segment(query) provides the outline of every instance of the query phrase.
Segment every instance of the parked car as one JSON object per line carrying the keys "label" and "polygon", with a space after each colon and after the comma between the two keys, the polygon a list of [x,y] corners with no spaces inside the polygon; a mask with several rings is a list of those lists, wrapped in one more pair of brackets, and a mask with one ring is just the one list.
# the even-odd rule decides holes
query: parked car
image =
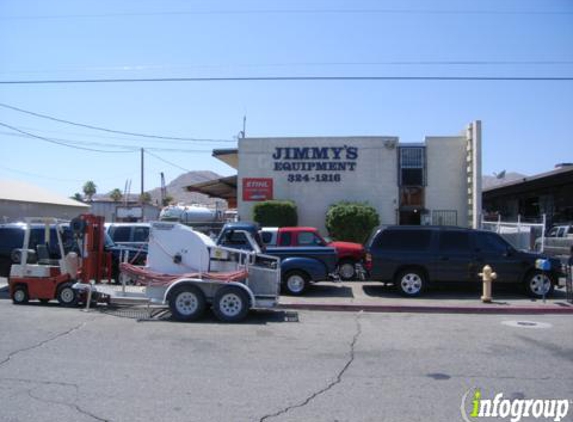
{"label": "parked car", "polygon": [[105,223],[106,231],[109,235],[115,244],[119,245],[139,248],[140,247],[147,249],[149,239],[150,225],[149,223]]}
{"label": "parked car", "polygon": [[[563,224],[554,226],[549,230],[545,237],[544,242],[543,253],[544,253],[550,256],[561,257],[568,257],[573,246],[573,224]],[[538,238],[535,243],[535,251],[541,251],[542,239]]]}
{"label": "parked car", "polygon": [[361,244],[349,242],[327,240],[320,235],[318,229],[311,227],[282,227],[280,228],[261,228],[261,236],[264,244],[267,246],[326,246],[335,248],[338,257],[337,268],[339,275],[342,280],[352,280],[357,278],[357,266],[362,262],[364,255],[364,248]]}
{"label": "parked car", "polygon": [[[258,226],[251,223],[226,223],[216,241],[217,245],[238,249],[247,249],[252,250],[257,246],[269,255],[279,257],[281,262],[282,291],[291,295],[300,295],[304,294],[312,282],[332,279],[336,277],[335,272],[337,260],[337,255],[334,248],[321,246],[293,247],[265,247],[261,239]],[[248,232],[258,245],[251,245],[242,231]]]}
{"label": "parked car", "polygon": [[[5,224],[0,224],[0,277],[9,277],[12,264],[19,257],[14,251],[23,247],[26,227],[26,223],[9,223]],[[54,260],[61,259],[57,238],[56,229],[54,225],[50,225],[50,232],[48,241],[46,243],[45,234],[45,225],[33,223],[31,226],[29,247],[35,252],[33,255],[29,255],[28,262],[32,263],[41,258],[40,254],[36,253],[39,245],[46,245],[43,249],[48,251],[47,259]],[[119,279],[119,267],[120,259],[127,254],[129,261],[136,265],[144,265],[146,260],[147,252],[136,247],[116,245],[106,233],[106,238],[104,248],[106,252],[110,252],[112,257],[112,278],[117,282]],[[61,234],[65,253],[72,251],[79,252],[78,247],[74,240],[72,231],[68,225],[61,225],[62,229]]]}
{"label": "parked car", "polygon": [[[16,249],[22,248],[24,241],[24,236],[26,228],[26,223],[8,223],[4,224],[0,224],[0,277],[8,277],[10,273],[10,269],[15,258],[14,251]],[[38,245],[45,245],[48,255],[46,258],[56,260],[61,258],[55,226],[50,227],[49,239],[45,239],[45,224],[31,224],[30,239],[29,247],[36,252]],[[63,230],[61,234],[65,253],[69,252],[73,247],[73,236],[68,226],[62,226]],[[37,259],[37,255],[35,255],[29,259]]]}
{"label": "parked car", "polygon": [[372,280],[392,282],[401,294],[411,297],[418,296],[433,283],[442,282],[464,283],[481,281],[478,274],[487,263],[498,274],[495,283],[510,283],[522,285],[530,296],[538,298],[550,294],[562,273],[560,260],[550,259],[551,271],[543,272],[536,269],[536,260],[544,257],[538,254],[518,251],[496,233],[477,230],[449,227],[417,226],[390,226],[377,229],[367,243],[365,265]]}

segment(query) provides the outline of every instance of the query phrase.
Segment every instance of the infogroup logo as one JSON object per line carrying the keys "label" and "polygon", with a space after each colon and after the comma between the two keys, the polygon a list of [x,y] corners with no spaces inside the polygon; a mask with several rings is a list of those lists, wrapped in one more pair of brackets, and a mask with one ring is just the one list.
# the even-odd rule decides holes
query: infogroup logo
{"label": "infogroup logo", "polygon": [[570,400],[566,399],[523,399],[519,398],[513,399],[504,398],[504,393],[495,393],[491,399],[484,398],[480,389],[475,389],[473,395],[474,396],[470,396],[472,390],[468,390],[462,397],[461,412],[462,417],[465,422],[470,422],[488,418],[496,418],[507,419],[512,422],[520,422],[523,418],[559,422],[569,414]]}

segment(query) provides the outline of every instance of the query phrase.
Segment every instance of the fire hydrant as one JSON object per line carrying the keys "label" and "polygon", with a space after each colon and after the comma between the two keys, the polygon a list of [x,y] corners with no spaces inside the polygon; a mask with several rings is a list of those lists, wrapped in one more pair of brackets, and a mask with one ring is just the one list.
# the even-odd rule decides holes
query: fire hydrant
{"label": "fire hydrant", "polygon": [[492,303],[492,283],[497,277],[497,275],[492,269],[489,265],[485,265],[482,270],[478,275],[482,277],[483,285],[483,294],[481,298],[483,303]]}

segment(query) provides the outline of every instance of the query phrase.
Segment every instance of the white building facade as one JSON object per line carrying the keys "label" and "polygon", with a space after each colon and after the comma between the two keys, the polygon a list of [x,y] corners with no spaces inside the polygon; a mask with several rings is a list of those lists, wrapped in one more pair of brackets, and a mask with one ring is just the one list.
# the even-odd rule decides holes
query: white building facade
{"label": "white building facade", "polygon": [[323,232],[326,213],[331,205],[341,201],[367,202],[377,210],[381,224],[433,224],[478,227],[481,209],[481,121],[474,121],[458,136],[428,136],[422,144],[402,143],[395,136],[362,137],[240,138],[238,150],[237,200],[239,219],[251,222],[253,206],[258,202],[266,199],[291,200],[298,206],[299,225],[315,226]]}

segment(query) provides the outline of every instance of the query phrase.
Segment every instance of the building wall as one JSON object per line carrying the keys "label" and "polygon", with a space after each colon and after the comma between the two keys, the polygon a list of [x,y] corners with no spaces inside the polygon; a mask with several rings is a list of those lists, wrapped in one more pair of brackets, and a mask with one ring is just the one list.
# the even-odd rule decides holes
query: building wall
{"label": "building wall", "polygon": [[12,222],[21,221],[26,217],[53,217],[68,220],[88,211],[89,207],[79,207],[63,205],[26,202],[16,201],[0,200],[0,222]]}
{"label": "building wall", "polygon": [[[431,214],[437,211],[457,211],[457,226],[468,226],[468,194],[467,151],[467,141],[465,135],[455,137],[426,137],[427,176],[426,199],[426,207]],[[438,223],[434,219],[433,223]]]}
{"label": "building wall", "polygon": [[[322,137],[320,138],[247,138],[239,140],[239,152],[238,209],[240,217],[243,221],[252,221],[252,209],[257,201],[245,201],[243,197],[243,181],[247,178],[273,178],[273,199],[292,199],[297,205],[300,225],[315,226],[325,234],[324,222],[326,213],[330,205],[343,200],[367,202],[377,210],[382,224],[395,224],[398,195],[396,137]],[[341,148],[338,160],[333,151],[329,150],[328,158],[285,159],[285,149],[280,151],[281,157],[277,160],[277,148],[306,148]],[[284,164],[293,162],[322,163],[326,164],[343,162],[355,164],[342,171],[305,170],[290,171],[277,169],[284,168]],[[322,175],[341,177],[340,181],[320,182],[313,179]],[[307,181],[289,181],[289,175],[302,177],[306,176],[312,179]],[[348,147],[356,149],[350,151]]]}

